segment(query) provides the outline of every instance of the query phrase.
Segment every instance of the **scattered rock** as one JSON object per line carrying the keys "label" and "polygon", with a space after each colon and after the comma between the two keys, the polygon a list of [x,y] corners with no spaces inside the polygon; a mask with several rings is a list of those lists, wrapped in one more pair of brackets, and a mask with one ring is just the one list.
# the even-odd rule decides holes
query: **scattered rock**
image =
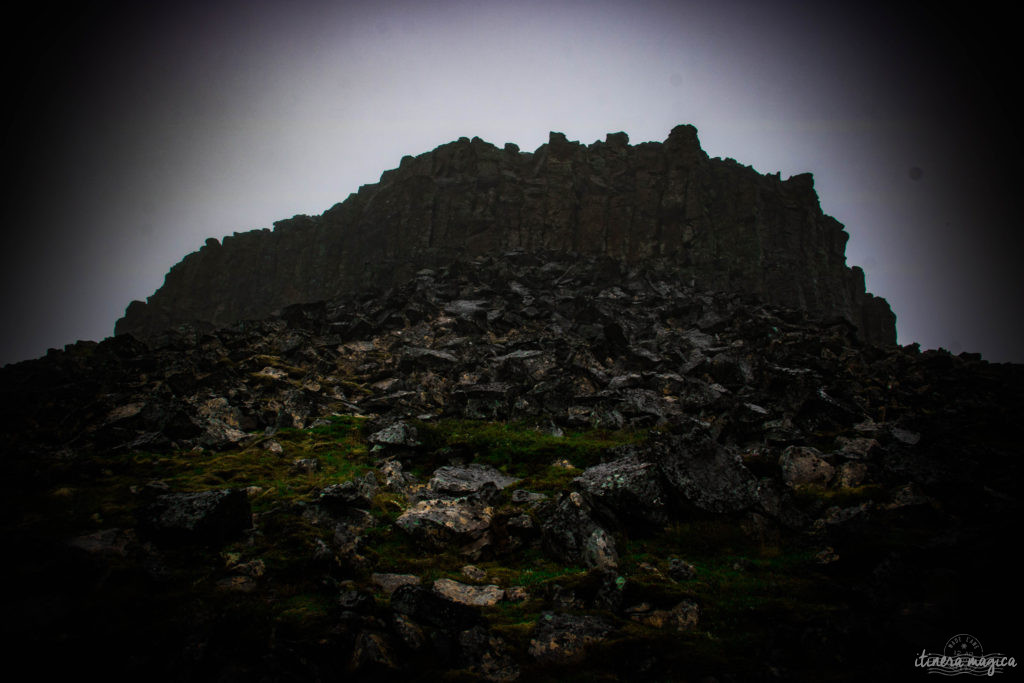
{"label": "scattered rock", "polygon": [[612,630],[611,624],[598,617],[546,612],[538,620],[530,638],[529,654],[536,659],[549,662],[566,663],[577,662],[584,658],[589,648],[604,641]]}
{"label": "scattered rock", "polygon": [[242,575],[240,576],[232,576],[221,579],[217,581],[216,586],[222,590],[245,593],[250,593],[257,589],[258,585],[254,578],[249,576]]}
{"label": "scattered rock", "polygon": [[863,521],[874,507],[874,505],[871,501],[867,501],[858,505],[845,507],[835,506],[828,508],[822,516],[814,522],[814,528],[819,530],[826,529],[835,529],[846,526],[853,522]]}
{"label": "scattered rock", "polygon": [[533,505],[544,501],[548,499],[548,496],[542,493],[525,491],[520,489],[513,491],[511,498],[512,503],[520,505],[525,504]]}
{"label": "scattered rock", "polygon": [[839,556],[835,551],[833,547],[829,546],[816,553],[815,558],[817,563],[823,565],[831,564],[839,560]]}
{"label": "scattered rock", "polygon": [[790,446],[783,451],[779,463],[781,469],[783,481],[790,487],[811,487],[826,488],[832,481],[835,475],[835,468],[826,461],[818,450],[810,447]]}
{"label": "scattered rock", "polygon": [[391,594],[398,588],[405,585],[420,585],[420,579],[417,575],[407,574],[381,573],[373,573],[371,576],[371,581],[382,588],[386,593]]}
{"label": "scattered rock", "polygon": [[321,470],[321,466],[319,460],[315,458],[307,458],[303,459],[297,459],[293,462],[292,469],[297,472],[310,474]]}
{"label": "scattered rock", "polygon": [[909,430],[898,427],[893,427],[891,430],[892,437],[899,442],[911,446],[915,445],[919,442],[921,437],[920,434]]}
{"label": "scattered rock", "polygon": [[338,605],[347,612],[362,613],[370,612],[374,606],[374,601],[373,597],[365,592],[357,590],[345,590],[340,593],[338,599]]}
{"label": "scattered rock", "polygon": [[396,446],[415,447],[420,445],[417,432],[415,428],[407,423],[399,421],[389,425],[367,437],[368,442],[375,445],[386,446]]}
{"label": "scattered rock", "polygon": [[132,530],[113,528],[102,530],[76,537],[69,541],[69,545],[91,554],[102,555],[110,555],[126,557],[130,549],[137,541]]}
{"label": "scattered rock", "polygon": [[665,629],[680,632],[690,631],[696,628],[699,619],[700,611],[698,606],[694,601],[684,600],[672,608],[667,610],[652,609],[650,605],[644,603],[626,609],[625,613],[628,618],[638,623],[658,629]]}
{"label": "scattered rock", "polygon": [[505,595],[504,599],[510,602],[524,602],[530,598],[529,590],[523,586],[511,586],[505,590]]}
{"label": "scattered rock", "polygon": [[835,482],[839,487],[848,488],[860,486],[866,481],[868,474],[868,468],[866,464],[862,462],[845,462],[839,468],[839,472]]}
{"label": "scattered rock", "polygon": [[930,506],[933,501],[921,491],[920,487],[913,483],[908,483],[897,488],[891,493],[889,502],[882,507],[889,510],[918,506]]}
{"label": "scattered rock", "polygon": [[461,570],[462,575],[471,580],[476,581],[484,581],[487,576],[486,572],[473,565],[465,565]]}
{"label": "scattered rock", "polygon": [[320,492],[317,499],[319,503],[329,509],[342,510],[353,507],[360,507],[364,508],[369,506],[378,488],[375,475],[371,472],[360,478],[329,485]]}
{"label": "scattered rock", "polygon": [[351,658],[350,669],[364,674],[394,671],[398,669],[393,645],[386,634],[363,630],[358,633]]}
{"label": "scattered rock", "polygon": [[263,576],[266,570],[266,566],[264,561],[260,559],[256,559],[246,562],[235,563],[231,567],[234,571],[240,574],[254,579]]}
{"label": "scattered rock", "polygon": [[679,582],[692,580],[698,575],[694,565],[684,560],[677,558],[669,558],[669,568],[668,572],[670,577],[674,580]]}
{"label": "scattered rock", "polygon": [[515,681],[520,677],[520,668],[515,662],[513,650],[508,643],[482,626],[476,626],[458,633],[458,641],[461,663],[484,680],[496,682]]}
{"label": "scattered rock", "polygon": [[405,615],[395,612],[392,616],[393,629],[405,646],[414,652],[423,650],[427,644],[427,637],[422,628]]}
{"label": "scattered rock", "polygon": [[582,560],[586,566],[602,570],[613,570],[617,568],[619,559],[614,540],[602,527],[595,527],[585,539],[582,554]]}
{"label": "scattered rock", "polygon": [[836,440],[837,445],[839,448],[839,454],[846,458],[869,459],[873,452],[881,446],[875,438],[861,437],[848,438],[840,435]]}
{"label": "scattered rock", "polygon": [[405,493],[416,484],[416,480],[414,476],[404,471],[402,463],[397,460],[385,460],[378,465],[378,471],[380,475],[385,489],[397,493]]}

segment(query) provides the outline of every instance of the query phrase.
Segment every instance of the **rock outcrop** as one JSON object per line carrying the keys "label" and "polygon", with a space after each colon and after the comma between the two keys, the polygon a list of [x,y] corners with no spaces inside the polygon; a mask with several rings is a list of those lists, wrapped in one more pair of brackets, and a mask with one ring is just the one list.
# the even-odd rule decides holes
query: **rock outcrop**
{"label": "rock outcrop", "polygon": [[802,309],[814,314],[842,317],[854,324],[863,340],[883,344],[895,344],[895,318],[885,300],[866,293],[863,271],[845,264],[846,233],[839,222],[822,213],[810,173],[783,180],[777,175],[763,175],[730,159],[709,159],[700,146],[694,126],[676,126],[665,142],[629,145],[626,133],[614,133],[588,146],[567,140],[562,133],[551,133],[549,142],[530,154],[509,143],[502,150],[478,138],[463,138],[416,157],[404,156],[400,165],[317,217],[301,215],[275,223],[274,230],[251,231],[208,242],[170,270],[162,287],[145,302],[133,301],[114,331],[146,338],[186,321],[214,328],[240,320],[262,318],[286,305],[335,299],[370,286],[398,286],[421,269],[508,250],[551,251],[597,255],[632,264],[669,264],[683,282],[704,290],[755,294],[764,302]]}

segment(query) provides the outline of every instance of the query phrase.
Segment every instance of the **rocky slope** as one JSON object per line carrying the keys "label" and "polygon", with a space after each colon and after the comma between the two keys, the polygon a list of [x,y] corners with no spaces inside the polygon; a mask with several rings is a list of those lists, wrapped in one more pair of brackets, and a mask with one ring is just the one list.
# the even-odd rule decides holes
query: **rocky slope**
{"label": "rocky slope", "polygon": [[140,341],[129,335],[75,346],[0,370],[4,472],[1,510],[3,639],[43,677],[89,673],[136,680],[674,680],[889,680],[914,674],[914,658],[964,631],[1011,655],[1020,601],[1011,543],[1020,511],[1020,444],[1016,424],[1024,408],[1024,367],[985,363],[975,356],[864,343],[847,319],[763,302],[752,296],[692,289],[675,264],[628,267],[620,259],[518,251],[419,271],[398,287],[374,289],[327,302],[288,306],[273,316],[212,329],[183,325]]}
{"label": "rocky slope", "polygon": [[693,126],[677,126],[665,142],[630,146],[624,133],[609,134],[606,140],[585,146],[552,132],[549,142],[530,154],[509,143],[502,150],[477,138],[464,138],[415,157],[404,157],[400,165],[319,216],[299,216],[276,223],[273,231],[252,231],[225,238],[222,244],[214,239],[170,270],[162,287],[145,302],[133,301],[116,327],[117,334],[153,335],[182,322],[204,322],[217,326],[243,319],[262,317],[286,305],[333,299],[364,287],[398,285],[419,269],[512,249],[549,250],[608,256],[632,265],[662,260],[678,268],[683,281],[703,289],[754,293],[763,301],[846,318],[856,326],[862,338],[877,343],[896,343],[895,318],[884,300],[866,293],[862,270],[845,266],[846,233],[837,221],[821,212],[810,173],[781,180],[778,175],[765,176],[730,159],[709,159],[701,149]]}

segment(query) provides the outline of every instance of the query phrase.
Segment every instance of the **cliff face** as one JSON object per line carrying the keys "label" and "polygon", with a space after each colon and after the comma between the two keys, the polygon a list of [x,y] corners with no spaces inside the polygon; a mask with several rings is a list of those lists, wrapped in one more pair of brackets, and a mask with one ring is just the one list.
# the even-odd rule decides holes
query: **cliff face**
{"label": "cliff face", "polygon": [[477,138],[463,138],[416,157],[404,157],[400,165],[319,216],[299,216],[276,223],[274,230],[252,231],[208,242],[170,270],[162,287],[145,302],[133,301],[114,331],[146,337],[188,320],[218,326],[242,319],[259,318],[289,304],[334,299],[369,285],[386,286],[403,282],[421,268],[509,250],[572,252],[606,256],[623,262],[670,265],[684,282],[700,289],[750,293],[769,303],[801,308],[813,314],[844,317],[858,328],[861,339],[880,344],[895,344],[895,317],[884,300],[865,292],[863,271],[845,266],[846,234],[841,224],[821,211],[810,173],[787,179],[762,175],[731,160],[709,159],[700,147],[695,127],[677,126],[664,143],[629,144],[625,133],[609,134],[605,141],[584,146],[556,133],[532,154],[508,143],[502,150]]}

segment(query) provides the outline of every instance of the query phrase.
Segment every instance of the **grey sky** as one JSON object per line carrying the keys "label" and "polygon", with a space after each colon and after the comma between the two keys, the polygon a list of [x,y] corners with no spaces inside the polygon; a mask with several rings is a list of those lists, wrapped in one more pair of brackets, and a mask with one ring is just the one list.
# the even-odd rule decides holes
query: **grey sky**
{"label": "grey sky", "polygon": [[5,68],[23,84],[5,130],[6,158],[19,170],[4,236],[2,362],[22,360],[74,341],[107,337],[131,299],[144,299],[159,287],[168,268],[207,239],[266,226],[297,213],[318,214],[411,155],[466,135],[535,150],[554,129],[586,144],[621,129],[635,142],[664,139],[675,124],[693,123],[709,155],[731,157],[764,173],[814,173],[822,207],[849,231],[848,263],[864,267],[869,291],[887,298],[895,310],[900,343],[981,352],[989,359],[1024,361],[1020,276],[1014,262],[1020,252],[1019,170],[1006,161],[1019,156],[1020,144],[997,83],[1015,70],[994,47],[1007,34],[1006,18],[941,15],[929,5],[787,2],[296,2],[169,2],[163,9],[113,3],[36,14],[7,30],[28,33],[34,50],[6,47]]}

